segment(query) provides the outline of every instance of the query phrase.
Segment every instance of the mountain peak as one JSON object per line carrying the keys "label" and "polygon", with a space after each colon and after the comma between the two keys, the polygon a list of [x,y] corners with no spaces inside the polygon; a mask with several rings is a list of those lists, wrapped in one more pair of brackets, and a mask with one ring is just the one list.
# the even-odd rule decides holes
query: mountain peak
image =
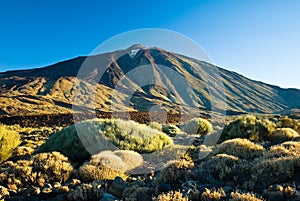
{"label": "mountain peak", "polygon": [[134,44],[132,45],[128,48],[126,49],[128,50],[139,49],[143,49],[146,47],[141,44]]}

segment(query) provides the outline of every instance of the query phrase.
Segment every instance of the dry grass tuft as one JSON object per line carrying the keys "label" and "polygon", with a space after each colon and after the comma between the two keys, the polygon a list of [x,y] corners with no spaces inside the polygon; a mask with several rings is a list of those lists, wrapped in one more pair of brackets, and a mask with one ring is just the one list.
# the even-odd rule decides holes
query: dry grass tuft
{"label": "dry grass tuft", "polygon": [[183,196],[181,192],[177,191],[171,191],[167,193],[164,193],[158,196],[153,198],[153,201],[188,201],[188,198],[184,197]]}

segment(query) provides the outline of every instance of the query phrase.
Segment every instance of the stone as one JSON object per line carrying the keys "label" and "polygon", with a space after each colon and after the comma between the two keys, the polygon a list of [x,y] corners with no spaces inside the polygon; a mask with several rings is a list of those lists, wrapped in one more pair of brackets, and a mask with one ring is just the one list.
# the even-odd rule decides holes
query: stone
{"label": "stone", "polygon": [[80,184],[81,184],[81,181],[77,179],[70,179],[72,180],[67,180],[69,181],[65,182],[65,185],[69,187],[70,188],[74,189],[75,188]]}
{"label": "stone", "polygon": [[160,194],[168,192],[172,190],[172,187],[168,184],[162,184],[158,185],[155,189],[155,193],[156,195],[160,195]]}
{"label": "stone", "polygon": [[26,196],[37,195],[41,193],[41,192],[40,188],[34,186],[30,186],[25,190],[23,191],[23,195]]}
{"label": "stone", "polygon": [[266,198],[271,201],[284,201],[285,199],[283,190],[285,189],[280,185],[275,185],[273,186],[272,186],[268,189],[264,190],[263,194],[265,198]]}
{"label": "stone", "polygon": [[110,193],[115,196],[120,197],[122,197],[123,192],[126,188],[127,187],[125,182],[124,181],[121,177],[116,177],[108,189],[108,193]]}
{"label": "stone", "polygon": [[45,183],[43,187],[43,189],[49,189],[47,188],[52,189],[53,188],[51,184],[47,183]]}
{"label": "stone", "polygon": [[101,199],[100,201],[119,201],[119,199],[111,194],[107,193],[105,193]]}

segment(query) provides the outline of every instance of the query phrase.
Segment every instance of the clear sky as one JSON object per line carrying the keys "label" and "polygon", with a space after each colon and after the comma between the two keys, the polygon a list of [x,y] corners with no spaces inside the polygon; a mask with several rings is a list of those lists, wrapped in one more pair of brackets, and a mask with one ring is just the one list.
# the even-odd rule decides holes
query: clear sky
{"label": "clear sky", "polygon": [[296,0],[180,0],[141,0],[121,1],[47,0],[11,0],[9,1],[0,1],[0,71],[45,66],[56,62],[83,55],[87,55],[102,42],[122,32],[143,28],[160,28],[169,29],[184,34],[198,43],[210,56],[216,64],[224,68],[238,72],[250,78],[285,87],[300,88],[300,1]]}

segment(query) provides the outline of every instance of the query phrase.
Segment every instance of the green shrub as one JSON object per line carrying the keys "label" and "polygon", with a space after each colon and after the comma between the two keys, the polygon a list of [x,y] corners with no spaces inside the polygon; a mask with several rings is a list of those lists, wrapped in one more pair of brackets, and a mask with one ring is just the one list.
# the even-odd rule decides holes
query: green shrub
{"label": "green shrub", "polygon": [[247,139],[244,139],[236,138],[234,139],[228,140],[223,142],[222,144],[218,145],[214,151],[213,155],[220,154],[226,154],[235,156],[242,159],[253,159],[253,158],[261,156],[265,150],[262,146],[254,143]]}
{"label": "green shrub", "polygon": [[125,172],[127,168],[126,164],[122,161],[122,159],[114,154],[110,151],[105,151],[93,156],[92,157],[90,161],[83,164],[79,169],[79,174],[80,178],[84,181],[103,180],[112,180],[116,177],[119,176],[125,179],[126,177]]}
{"label": "green shrub", "polygon": [[187,123],[182,125],[182,130],[187,133],[190,134],[198,134],[203,135],[211,133],[213,130],[212,124],[207,120],[202,118],[194,118],[187,122]]}
{"label": "green shrub", "polygon": [[88,159],[89,159],[90,155],[89,153],[83,145],[78,135],[76,129],[74,125],[71,125],[71,126],[64,128],[56,133],[52,134],[46,142],[39,147],[36,151],[35,153],[49,152],[53,151],[57,151],[62,153],[70,159],[70,160],[75,161],[80,163]]}
{"label": "green shrub", "polygon": [[222,130],[221,140],[225,141],[224,140],[236,138],[244,138],[248,139],[252,141],[263,140],[267,140],[272,133],[273,133],[275,128],[275,124],[267,119],[262,119],[257,117],[253,115],[245,115],[247,116],[242,116],[237,118],[224,127],[223,132]]}
{"label": "green shrub", "polygon": [[162,130],[162,132],[166,133],[167,135],[172,136],[172,137],[181,132],[181,130],[175,125],[169,124],[167,125],[163,125]]}
{"label": "green shrub", "polygon": [[35,155],[27,160],[20,160],[14,163],[12,162],[7,162],[2,165],[0,169],[0,183],[1,183],[11,190],[17,190],[20,188],[27,187],[31,185],[36,185],[42,187],[45,183],[60,182],[64,182],[68,180],[73,170],[72,166],[69,162],[67,157],[64,156],[58,152],[54,152],[52,153],[43,153]]}
{"label": "green shrub", "polygon": [[4,125],[1,124],[0,127],[0,164],[2,163],[12,156],[14,149],[21,143],[19,134],[15,131],[9,129]]}
{"label": "green shrub", "polygon": [[[90,157],[90,153],[85,148],[83,144],[87,145],[91,154],[95,154],[105,150],[115,149],[115,146],[123,150],[132,150],[141,153],[150,153],[161,149],[167,145],[172,144],[172,139],[165,134],[155,129],[152,129],[148,126],[131,121],[127,121],[116,119],[95,119],[89,120],[77,124],[76,126],[72,125],[52,135],[36,152],[44,152],[56,150],[61,152],[67,156],[72,160],[82,162]],[[81,137],[78,137],[76,128],[80,131]],[[81,139],[82,140],[86,141],[82,144]]]}
{"label": "green shrub", "polygon": [[270,136],[270,140],[273,141],[284,141],[293,139],[297,137],[299,137],[299,135],[296,131],[291,128],[277,128],[274,133]]}

